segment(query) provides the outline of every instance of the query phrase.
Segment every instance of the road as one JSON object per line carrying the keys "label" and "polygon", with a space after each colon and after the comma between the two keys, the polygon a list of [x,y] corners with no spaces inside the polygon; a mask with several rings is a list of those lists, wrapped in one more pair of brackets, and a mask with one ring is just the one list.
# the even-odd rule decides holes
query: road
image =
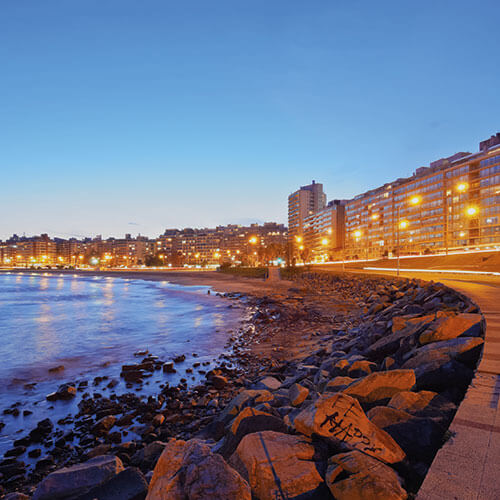
{"label": "road", "polygon": [[[500,475],[497,470],[500,463],[500,279],[494,277],[476,276],[463,277],[456,274],[439,274],[403,271],[400,276],[438,281],[470,297],[480,308],[486,321],[485,345],[483,355],[473,380],[460,406],[450,427],[453,437],[449,439],[437,454],[418,494],[417,500],[500,500]],[[374,274],[395,275],[395,273],[357,270],[353,272]]]}

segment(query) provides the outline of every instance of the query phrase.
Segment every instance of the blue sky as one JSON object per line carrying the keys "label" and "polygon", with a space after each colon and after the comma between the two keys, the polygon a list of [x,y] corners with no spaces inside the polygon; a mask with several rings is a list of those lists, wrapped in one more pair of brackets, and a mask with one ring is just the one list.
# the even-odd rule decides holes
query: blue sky
{"label": "blue sky", "polygon": [[409,175],[418,167],[458,151],[477,151],[479,141],[500,130],[500,66],[498,62],[500,5],[499,1],[310,1],[286,0],[218,1],[43,0],[2,0],[0,10],[0,239],[16,233],[61,235],[121,235],[127,232],[156,236],[167,227],[199,227],[270,220],[286,222],[286,198],[290,192],[314,179],[324,183],[328,198],[347,198],[401,176]]}

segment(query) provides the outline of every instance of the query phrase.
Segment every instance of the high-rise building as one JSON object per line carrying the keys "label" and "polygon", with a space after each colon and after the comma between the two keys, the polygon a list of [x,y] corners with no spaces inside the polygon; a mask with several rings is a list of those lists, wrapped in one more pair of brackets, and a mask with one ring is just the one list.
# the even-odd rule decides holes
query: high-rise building
{"label": "high-rise building", "polygon": [[323,185],[320,183],[316,183],[313,179],[312,184],[300,187],[300,189],[291,194],[288,198],[288,231],[290,242],[298,238],[302,238],[304,233],[304,222],[306,218],[322,209],[326,206],[326,195],[323,191]]}
{"label": "high-rise building", "polygon": [[304,260],[320,261],[331,260],[335,252],[343,247],[344,243],[344,230],[345,226],[344,217],[345,200],[333,200],[325,207],[308,216],[304,221],[303,243],[304,253]]}

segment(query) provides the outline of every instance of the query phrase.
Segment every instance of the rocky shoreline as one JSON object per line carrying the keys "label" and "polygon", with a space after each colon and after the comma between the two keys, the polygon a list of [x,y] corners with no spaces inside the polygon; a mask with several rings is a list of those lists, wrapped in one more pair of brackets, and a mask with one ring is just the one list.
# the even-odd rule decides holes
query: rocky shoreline
{"label": "rocky shoreline", "polygon": [[[177,387],[164,384],[158,394],[144,398],[134,392],[106,397],[95,390],[85,392],[69,432],[54,431],[54,423],[47,418],[15,443],[0,463],[0,482],[7,498],[144,499],[257,498],[263,500],[279,498],[406,498],[416,493],[437,451],[450,435],[446,432],[468,385],[482,350],[483,324],[479,309],[468,299],[440,284],[394,279],[338,276],[325,273],[300,275],[289,291],[243,297],[235,293],[224,294],[230,300],[244,300],[252,316],[230,340],[231,352],[220,359],[217,367],[206,372],[200,363],[186,368],[205,376],[206,382],[191,387],[184,378]],[[185,359],[163,360],[146,354],[136,364],[122,366],[122,377],[132,389],[160,369],[167,373],[182,368]],[[51,398],[70,398],[87,388],[64,384]],[[28,446],[36,466],[28,470],[22,458]]]}

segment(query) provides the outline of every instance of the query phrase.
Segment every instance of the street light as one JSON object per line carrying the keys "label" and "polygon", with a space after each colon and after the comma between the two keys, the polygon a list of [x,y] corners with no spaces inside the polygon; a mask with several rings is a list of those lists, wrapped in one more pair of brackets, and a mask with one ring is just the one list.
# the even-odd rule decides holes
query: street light
{"label": "street light", "polygon": [[[479,210],[477,207],[473,206],[469,206],[468,208],[467,206],[466,213],[467,217],[472,218],[478,215],[479,214]],[[481,221],[479,216],[478,218],[478,227],[477,225],[478,233],[478,244],[481,244]],[[470,239],[470,235],[469,233],[469,237]]]}

